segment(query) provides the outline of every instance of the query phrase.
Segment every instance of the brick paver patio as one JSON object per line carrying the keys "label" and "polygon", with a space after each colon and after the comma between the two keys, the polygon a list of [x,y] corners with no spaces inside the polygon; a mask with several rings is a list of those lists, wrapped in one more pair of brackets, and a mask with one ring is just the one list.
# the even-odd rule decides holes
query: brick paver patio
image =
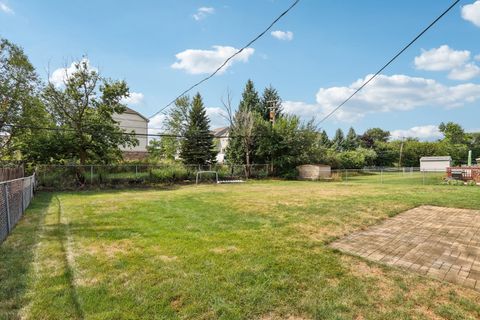
{"label": "brick paver patio", "polygon": [[400,214],[368,229],[353,233],[332,243],[332,247],[351,254],[363,257],[367,259],[410,270],[418,273],[472,288],[480,292],[480,211],[429,206],[421,206]]}

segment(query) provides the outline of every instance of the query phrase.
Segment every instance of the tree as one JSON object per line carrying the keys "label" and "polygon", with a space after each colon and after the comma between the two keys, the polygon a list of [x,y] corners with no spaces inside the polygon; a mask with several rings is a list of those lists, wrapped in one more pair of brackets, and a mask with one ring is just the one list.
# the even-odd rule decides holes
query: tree
{"label": "tree", "polygon": [[11,143],[15,141],[15,138],[28,130],[26,126],[30,126],[36,122],[38,123],[44,116],[44,106],[39,102],[38,97],[39,81],[34,68],[21,48],[5,39],[0,39],[0,131],[2,134],[0,141],[0,158],[12,153]]}
{"label": "tree", "polygon": [[364,132],[364,134],[360,136],[360,142],[363,148],[374,148],[376,142],[388,142],[388,141],[390,137],[390,132],[388,131],[383,130],[380,128],[371,128]]}
{"label": "tree", "polygon": [[181,149],[182,141],[181,137],[185,135],[188,125],[188,119],[191,106],[190,98],[187,95],[176,100],[174,105],[170,110],[164,122],[165,132],[173,136],[170,137],[161,137],[158,147],[159,151],[158,156],[165,159],[174,160],[179,154]]}
{"label": "tree", "polygon": [[202,165],[214,163],[217,152],[213,140],[214,138],[210,131],[209,124],[209,120],[204,107],[201,95],[198,93],[193,97],[191,108],[188,117],[188,122],[185,134],[185,137],[183,141],[180,155],[184,163],[189,164],[195,164]]}
{"label": "tree", "polygon": [[320,146],[328,148],[331,147],[331,142],[326,131],[324,130],[321,131],[319,138],[319,142]]}
{"label": "tree", "polygon": [[259,114],[263,114],[258,93],[255,88],[254,85],[253,81],[249,79],[246,84],[246,85],[242,94],[242,99],[240,102],[238,110],[241,111],[250,111],[255,112]]}
{"label": "tree", "polygon": [[446,141],[453,144],[465,144],[467,141],[467,135],[464,130],[460,125],[453,122],[444,123],[442,122],[439,126],[439,130],[443,133]]}
{"label": "tree", "polygon": [[270,112],[273,107],[275,112],[274,115],[275,119],[278,119],[282,114],[281,99],[279,95],[277,90],[271,86],[265,88],[261,100],[261,114],[262,118],[266,121],[270,121]]}
{"label": "tree", "polygon": [[252,80],[248,80],[245,86],[240,103],[231,123],[229,144],[226,151],[226,159],[229,163],[236,164],[250,164],[254,162],[253,158],[255,149],[255,117],[262,117],[262,109],[258,95],[258,92],[256,91]]}
{"label": "tree", "polygon": [[252,111],[248,110],[238,110],[235,115],[233,123],[230,130],[230,141],[226,151],[227,159],[230,163],[239,164],[246,164],[246,172],[247,178],[250,174],[250,166],[252,162],[254,135],[254,127],[255,117]]}
{"label": "tree", "polygon": [[102,78],[96,71],[91,69],[87,59],[83,59],[79,62],[74,63],[74,70],[72,74],[65,73],[63,86],[55,86],[52,82],[48,84],[43,94],[44,102],[58,126],[57,129],[63,131],[65,141],[69,141],[69,148],[59,148],[57,155],[65,158],[70,157],[84,165],[87,161],[105,163],[121,158],[121,152],[119,146],[130,147],[139,144],[133,132],[126,134],[113,118],[113,113],[122,114],[127,108],[119,101],[129,96],[129,90],[125,81],[112,81]]}
{"label": "tree", "polygon": [[345,140],[343,131],[340,128],[336,130],[334,137],[332,140],[332,146],[335,150],[339,151],[343,151],[345,148]]}
{"label": "tree", "polygon": [[359,145],[359,140],[357,135],[353,127],[350,127],[350,128],[345,139],[344,145],[346,150],[355,150]]}

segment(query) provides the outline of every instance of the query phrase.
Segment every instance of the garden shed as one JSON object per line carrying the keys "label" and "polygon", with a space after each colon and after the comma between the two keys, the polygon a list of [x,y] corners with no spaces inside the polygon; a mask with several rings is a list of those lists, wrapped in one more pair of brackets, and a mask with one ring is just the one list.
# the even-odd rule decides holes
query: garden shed
{"label": "garden shed", "polygon": [[331,176],[331,168],[329,165],[315,164],[309,164],[305,165],[301,165],[297,167],[298,173],[298,179],[303,180],[310,180],[329,179]]}
{"label": "garden shed", "polygon": [[449,156],[435,156],[433,157],[421,157],[420,160],[420,170],[423,171],[442,172],[446,172],[447,168],[452,166],[452,158]]}

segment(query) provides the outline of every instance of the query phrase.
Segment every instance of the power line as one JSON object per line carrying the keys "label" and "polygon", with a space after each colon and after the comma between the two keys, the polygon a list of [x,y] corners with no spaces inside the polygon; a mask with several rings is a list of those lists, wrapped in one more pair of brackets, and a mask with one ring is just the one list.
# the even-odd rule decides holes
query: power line
{"label": "power line", "polygon": [[382,67],[372,76],[357,89],[346,99],[336,107],[317,123],[320,124],[329,118],[344,105],[349,101],[360,91],[375,78],[386,68],[395,60],[424,34],[432,27],[456,5],[461,1],[457,0],[452,4],[440,15],[432,22],[425,28],[411,41],[401,50]]}
{"label": "power line", "polygon": [[293,4],[286,10],[279,15],[269,26],[243,47],[229,57],[212,73],[198,82],[191,86],[185,90],[169,103],[151,116],[150,115],[149,120],[159,114],[172,105],[176,101],[190,91],[204,82],[208,80],[214,76],[224,67],[236,56],[242,52],[263,36],[284,16],[299,3],[300,0],[295,0]]}

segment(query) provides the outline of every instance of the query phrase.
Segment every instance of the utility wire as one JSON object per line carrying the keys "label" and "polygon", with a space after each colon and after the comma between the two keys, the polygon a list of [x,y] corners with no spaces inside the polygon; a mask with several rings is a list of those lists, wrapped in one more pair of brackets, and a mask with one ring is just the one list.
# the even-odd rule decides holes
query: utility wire
{"label": "utility wire", "polygon": [[367,85],[375,78],[395,60],[432,27],[442,18],[454,7],[461,1],[457,0],[452,4],[440,15],[424,29],[411,41],[391,59],[372,76],[358,88],[346,99],[336,107],[317,123],[320,124],[327,120],[329,118],[337,111],[349,101],[360,91]]}
{"label": "utility wire", "polygon": [[276,23],[292,9],[298,4],[300,0],[295,0],[293,4],[286,10],[279,15],[269,26],[243,47],[236,52],[231,56],[226,59],[214,72],[209,75],[185,90],[169,103],[151,116],[150,115],[149,120],[159,114],[172,105],[176,101],[190,91],[204,82],[208,80],[214,76],[224,67],[236,56],[242,52],[254,43],[268,32]]}

